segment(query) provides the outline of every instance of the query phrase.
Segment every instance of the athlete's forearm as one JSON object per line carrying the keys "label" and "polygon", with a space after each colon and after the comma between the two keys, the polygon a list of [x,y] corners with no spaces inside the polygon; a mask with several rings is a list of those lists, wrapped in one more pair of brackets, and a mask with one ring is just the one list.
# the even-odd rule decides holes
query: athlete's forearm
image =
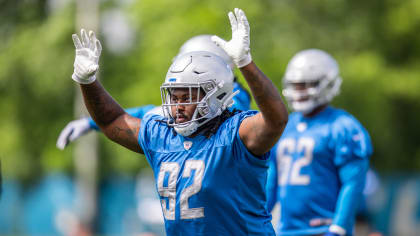
{"label": "athlete's forearm", "polygon": [[120,116],[124,114],[125,112],[117,102],[112,98],[98,81],[96,81],[91,84],[81,84],[81,89],[86,107],[90,114],[92,118],[101,129],[105,128]]}
{"label": "athlete's forearm", "polygon": [[270,79],[265,76],[263,72],[261,72],[254,62],[252,62],[244,67],[240,68],[240,69],[246,80],[250,88],[257,105],[261,112],[267,125],[275,129],[283,129],[288,121],[288,113],[286,108],[277,89]]}
{"label": "athlete's forearm", "polygon": [[126,113],[116,101],[109,95],[98,81],[96,81],[91,84],[86,84],[88,85],[81,84],[81,88],[85,104],[92,118],[108,138],[135,152],[143,153],[143,152],[137,141],[138,134],[140,129],[140,119],[133,117]]}

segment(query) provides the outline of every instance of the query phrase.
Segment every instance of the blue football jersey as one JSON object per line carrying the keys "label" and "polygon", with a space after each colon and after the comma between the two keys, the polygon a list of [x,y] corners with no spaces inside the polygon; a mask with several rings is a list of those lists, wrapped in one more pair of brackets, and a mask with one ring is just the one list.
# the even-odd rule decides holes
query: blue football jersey
{"label": "blue football jersey", "polygon": [[[280,219],[277,226],[277,235],[302,235],[319,234],[327,232],[330,225],[335,224],[345,229],[348,235],[351,235],[354,223],[354,217],[358,202],[361,198],[366,174],[372,149],[370,138],[367,132],[355,118],[343,110],[328,107],[314,117],[306,118],[300,113],[292,113],[289,117],[289,121],[281,138],[272,151],[272,160],[277,166],[276,175],[277,179],[276,198],[280,205]],[[269,207],[273,205],[269,200]]]}
{"label": "blue football jersey", "polygon": [[241,123],[245,118],[257,114],[256,110],[238,113],[226,120],[210,138],[201,135],[191,138],[182,136],[174,133],[172,128],[168,127],[165,123],[159,122],[163,117],[153,114],[146,114],[142,121],[138,141],[147,159],[153,170],[164,216],[167,235],[274,235],[270,214],[266,208],[265,183],[266,185],[269,153],[257,158],[247,150],[240,138],[238,130]]}

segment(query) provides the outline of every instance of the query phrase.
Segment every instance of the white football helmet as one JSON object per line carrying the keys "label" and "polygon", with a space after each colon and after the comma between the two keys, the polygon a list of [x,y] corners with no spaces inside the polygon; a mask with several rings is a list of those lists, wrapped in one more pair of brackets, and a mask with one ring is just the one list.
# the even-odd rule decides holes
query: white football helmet
{"label": "white football helmet", "polygon": [[317,49],[309,49],[298,52],[291,60],[288,64],[283,81],[283,90],[282,92],[288,102],[289,106],[295,111],[301,112],[307,114],[314,110],[317,107],[328,103],[339,93],[342,80],[339,75],[339,68],[337,63],[334,58],[324,51]]}
{"label": "white football helmet", "polygon": [[201,35],[195,36],[186,41],[181,47],[179,51],[177,56],[174,59],[174,60],[183,54],[195,51],[205,51],[213,53],[222,58],[225,62],[225,63],[229,65],[232,70],[234,70],[235,66],[229,55],[221,48],[214,43],[211,39],[211,35],[209,35],[203,34],[205,35]]}
{"label": "white football helmet", "polygon": [[[183,136],[189,136],[195,132],[198,128],[206,123],[213,118],[221,114],[225,109],[233,104],[232,98],[236,93],[233,92],[233,74],[229,66],[225,63],[223,59],[213,53],[204,51],[196,51],[183,54],[175,59],[168,71],[164,82],[161,87],[162,104],[164,116],[168,119],[167,124],[175,129],[176,132]],[[197,106],[190,121],[179,123],[175,123],[175,118],[171,111],[171,106],[187,105],[195,104]],[[171,91],[177,88],[189,88],[189,102],[185,103],[172,103],[171,98]],[[200,95],[198,94],[196,102],[192,100],[192,91],[195,87],[199,93],[204,91],[205,95],[200,101],[199,99]]]}

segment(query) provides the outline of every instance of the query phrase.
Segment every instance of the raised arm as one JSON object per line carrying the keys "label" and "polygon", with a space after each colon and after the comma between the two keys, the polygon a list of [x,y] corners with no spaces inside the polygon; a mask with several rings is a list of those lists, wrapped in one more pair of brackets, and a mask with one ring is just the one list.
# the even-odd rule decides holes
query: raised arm
{"label": "raised arm", "polygon": [[90,30],[89,37],[83,28],[81,34],[82,42],[76,34],[72,35],[76,50],[76,56],[74,64],[74,72],[72,76],[73,80],[80,84],[85,104],[91,116],[96,123],[107,137],[125,147],[136,152],[143,153],[143,152],[137,141],[138,134],[140,129],[140,119],[133,117],[126,113],[116,101],[111,97],[97,80],[95,75],[99,67],[98,63],[101,50],[101,44],[96,38],[94,33]]}
{"label": "raised arm", "polygon": [[85,104],[90,114],[103,133],[111,140],[135,152],[143,153],[138,143],[137,139],[140,128],[140,119],[134,117],[125,112],[117,102],[109,95],[98,81],[96,81],[91,84],[81,84],[81,88]]}
{"label": "raised arm", "polygon": [[235,14],[231,12],[228,14],[232,28],[232,39],[228,42],[214,35],[212,39],[215,43],[226,51],[231,57],[244,76],[250,88],[254,98],[261,112],[254,116],[245,119],[240,126],[239,133],[241,139],[249,151],[256,155],[262,155],[271,149],[280,137],[287,123],[288,117],[287,110],[276,87],[259,69],[252,60],[250,53],[250,39],[249,35],[250,29],[246,16],[242,10],[235,8]]}
{"label": "raised arm", "polygon": [[241,69],[241,70],[251,89],[254,98],[260,110],[260,113],[243,121],[240,127],[239,132],[241,139],[249,150],[256,155],[262,155],[271,149],[279,139],[287,123],[288,117],[287,110],[279,94],[277,89],[273,84],[259,69],[253,61],[251,63]]}
{"label": "raised arm", "polygon": [[[84,117],[76,120],[70,121],[60,133],[56,144],[57,148],[62,150],[72,142],[83,136],[91,131],[99,131],[99,128],[92,118],[88,117]],[[138,107],[125,109],[125,112],[132,116],[137,118],[142,119],[145,114],[149,112],[157,114],[161,109],[161,107],[157,107],[154,105],[146,105]]]}

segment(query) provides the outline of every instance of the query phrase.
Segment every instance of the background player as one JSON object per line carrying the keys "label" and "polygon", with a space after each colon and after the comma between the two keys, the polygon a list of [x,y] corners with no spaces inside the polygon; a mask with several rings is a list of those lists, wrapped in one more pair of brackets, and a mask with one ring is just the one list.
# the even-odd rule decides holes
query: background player
{"label": "background player", "polygon": [[[234,72],[234,63],[226,53],[225,51],[213,43],[210,35],[198,35],[187,40],[181,47],[175,59],[186,53],[196,51],[206,51],[211,52],[221,57],[230,67]],[[69,143],[74,141],[85,134],[93,130],[99,130],[99,128],[91,118],[83,118],[75,120],[68,123],[65,128],[61,131],[58,139],[56,145],[59,149],[63,150]],[[251,98],[249,93],[241,85],[238,81],[235,75],[233,91],[240,91],[237,95],[233,97],[234,103],[231,109],[236,109],[246,111],[250,109]],[[133,116],[141,119],[148,111],[153,112],[158,114],[162,112],[162,108],[154,105],[148,105],[127,109],[126,112]]]}
{"label": "background player", "polygon": [[212,37],[216,44],[225,50],[243,74],[261,111],[233,112],[226,109],[233,103],[233,73],[227,64],[217,55],[207,52],[190,52],[176,59],[169,69],[164,83],[161,88],[164,117],[156,114],[148,114],[141,120],[127,114],[112,98],[95,78],[101,46],[92,31],[88,35],[82,30],[82,43],[77,36],[73,35],[76,48],[75,70],[72,78],[80,84],[86,106],[97,124],[108,138],[136,152],[144,153],[154,171],[165,220],[166,231],[168,235],[272,235],[271,217],[266,208],[266,196],[265,189],[269,151],[278,140],[287,122],[287,111],[275,86],[258,68],[251,58],[249,44],[249,25],[243,10],[235,9],[235,14],[229,13],[232,30],[232,40],[227,42],[216,36]]}
{"label": "background player", "polygon": [[372,153],[372,148],[370,138],[367,132],[355,118],[343,110],[329,106],[330,101],[338,94],[341,83],[338,66],[335,60],[326,52],[316,49],[309,49],[297,53],[289,63],[283,81],[284,86],[283,93],[289,105],[295,112],[290,115],[289,121],[281,138],[272,152],[273,156],[272,160],[277,168],[273,168],[275,172],[272,176],[276,179],[267,182],[276,184],[268,187],[272,193],[268,205],[270,211],[277,200],[280,204],[280,218],[277,228],[278,235],[317,235],[326,233],[326,235],[352,235],[357,207],[361,200],[367,171],[369,167],[369,158]]}

